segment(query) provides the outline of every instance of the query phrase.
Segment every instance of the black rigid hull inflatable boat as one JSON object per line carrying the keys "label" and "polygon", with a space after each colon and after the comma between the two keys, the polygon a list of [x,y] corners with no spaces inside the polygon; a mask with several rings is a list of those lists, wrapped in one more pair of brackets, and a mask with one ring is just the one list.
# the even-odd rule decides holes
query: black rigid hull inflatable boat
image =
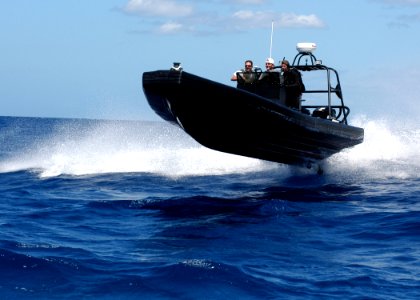
{"label": "black rigid hull inflatable boat", "polygon": [[[325,88],[311,90],[305,80],[306,88],[298,109],[285,106],[284,91],[287,87],[282,85],[281,71],[269,73],[254,69],[253,81],[247,82],[238,74],[237,88],[185,72],[177,63],[169,70],[160,70],[144,73],[142,78],[143,90],[152,109],[163,119],[179,126],[188,134],[203,146],[219,151],[281,163],[285,164],[310,166],[344,149],[363,142],[364,130],[347,124],[347,119],[350,109],[344,105],[338,73],[334,70],[317,61],[311,51],[299,51],[291,66],[303,74],[314,72],[324,72],[326,76]],[[325,96],[325,103],[317,104],[311,102],[311,96],[319,93]],[[302,58],[306,58],[306,63],[302,64]]]}

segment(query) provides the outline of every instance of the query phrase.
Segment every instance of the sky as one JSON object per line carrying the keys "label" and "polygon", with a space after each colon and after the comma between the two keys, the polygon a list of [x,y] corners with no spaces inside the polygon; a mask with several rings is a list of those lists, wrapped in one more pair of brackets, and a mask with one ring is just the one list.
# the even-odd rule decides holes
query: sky
{"label": "sky", "polygon": [[160,120],[148,105],[142,90],[141,79],[142,72],[170,68],[173,62],[180,61],[186,71],[229,85],[235,86],[229,79],[233,72],[243,66],[244,59],[252,59],[256,65],[262,66],[270,53],[271,24],[274,24],[272,55],[276,62],[284,57],[293,61],[297,42],[313,42],[317,44],[316,57],[339,72],[345,102],[351,109],[352,115],[385,116],[405,116],[418,119],[420,92],[420,0],[317,0],[101,0],[93,1],[22,0],[18,1],[2,1],[0,11],[0,96],[2,116],[15,116],[136,120]]}

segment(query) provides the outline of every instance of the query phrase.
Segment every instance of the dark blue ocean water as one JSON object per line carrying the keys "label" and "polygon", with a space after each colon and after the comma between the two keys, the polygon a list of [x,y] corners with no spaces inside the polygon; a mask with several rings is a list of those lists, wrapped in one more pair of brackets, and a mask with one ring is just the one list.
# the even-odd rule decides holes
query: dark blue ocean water
{"label": "dark blue ocean water", "polygon": [[0,117],[0,299],[420,299],[420,130],[414,126],[361,118],[357,122],[366,129],[366,143],[334,156],[326,161],[324,175],[316,175],[314,170],[301,169],[217,152],[201,147],[174,126],[156,122],[112,121]]}

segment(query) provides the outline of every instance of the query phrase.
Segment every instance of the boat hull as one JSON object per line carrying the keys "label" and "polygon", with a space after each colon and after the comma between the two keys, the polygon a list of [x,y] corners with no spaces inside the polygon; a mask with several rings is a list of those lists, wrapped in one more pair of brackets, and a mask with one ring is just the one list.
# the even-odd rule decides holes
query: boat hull
{"label": "boat hull", "polygon": [[166,71],[155,71],[143,73],[143,90],[150,105],[155,112],[165,120],[178,125],[199,143],[211,149],[265,160],[294,165],[299,165],[318,162],[345,148],[353,146],[362,142],[364,133],[362,128],[355,127],[325,119],[313,117],[292,109],[268,99],[249,92],[219,83],[186,72]]}

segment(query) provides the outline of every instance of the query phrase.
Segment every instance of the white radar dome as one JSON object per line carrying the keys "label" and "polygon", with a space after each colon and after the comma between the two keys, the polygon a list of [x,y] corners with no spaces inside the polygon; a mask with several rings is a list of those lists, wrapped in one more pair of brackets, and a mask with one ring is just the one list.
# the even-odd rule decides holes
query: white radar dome
{"label": "white radar dome", "polygon": [[311,43],[305,42],[303,43],[297,43],[296,49],[301,53],[313,53],[316,49],[317,47],[315,43]]}

